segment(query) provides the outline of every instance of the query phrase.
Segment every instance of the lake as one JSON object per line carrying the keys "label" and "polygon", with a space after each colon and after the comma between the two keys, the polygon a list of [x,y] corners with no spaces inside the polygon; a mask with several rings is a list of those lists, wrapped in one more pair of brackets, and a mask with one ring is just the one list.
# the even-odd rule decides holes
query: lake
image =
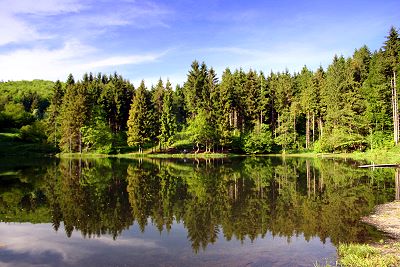
{"label": "lake", "polygon": [[361,217],[371,212],[375,205],[393,200],[395,196],[394,169],[360,169],[357,162],[347,160],[268,157],[242,157],[244,158],[199,160],[193,159],[165,160],[145,159],[37,159],[13,158],[3,159],[0,168],[0,266],[312,266],[316,264],[334,263],[337,257],[336,248],[340,242],[366,242],[381,240],[384,236],[374,228],[359,222]]}

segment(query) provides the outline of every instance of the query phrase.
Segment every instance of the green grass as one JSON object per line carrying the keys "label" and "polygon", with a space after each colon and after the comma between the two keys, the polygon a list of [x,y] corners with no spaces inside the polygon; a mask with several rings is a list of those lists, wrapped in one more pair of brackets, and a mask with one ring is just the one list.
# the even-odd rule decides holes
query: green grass
{"label": "green grass", "polygon": [[29,143],[21,141],[18,133],[0,133],[0,155],[5,156],[41,156],[45,155],[54,154],[55,150],[54,147],[48,144],[33,143]]}
{"label": "green grass", "polygon": [[339,262],[342,266],[355,267],[383,267],[398,266],[400,263],[399,258],[392,254],[387,254],[377,248],[373,247],[369,245],[361,244],[340,244],[338,250],[339,258]]}
{"label": "green grass", "polygon": [[338,259],[335,265],[315,263],[314,266],[318,266],[331,267],[335,266],[346,267],[392,267],[400,265],[400,257],[398,256],[400,252],[400,243],[391,243],[393,244],[385,245],[379,244],[375,247],[365,244],[339,244],[338,250]]}

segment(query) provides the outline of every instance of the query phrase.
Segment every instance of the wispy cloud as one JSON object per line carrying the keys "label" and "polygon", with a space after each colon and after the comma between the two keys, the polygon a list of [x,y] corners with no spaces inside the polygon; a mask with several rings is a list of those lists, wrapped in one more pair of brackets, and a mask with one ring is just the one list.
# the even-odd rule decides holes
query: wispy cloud
{"label": "wispy cloud", "polygon": [[157,27],[169,27],[162,18],[171,11],[162,6],[148,1],[125,1],[116,3],[112,2],[91,0],[83,2],[78,0],[23,0],[17,1],[5,0],[0,2],[0,24],[6,27],[0,27],[0,80],[33,79],[37,78],[46,79],[65,79],[66,75],[70,72],[77,76],[89,71],[100,71],[108,68],[156,61],[167,52],[155,52],[151,50],[135,49],[120,49],[110,52],[104,47],[117,36],[114,28],[134,27],[138,28]]}
{"label": "wispy cloud", "polygon": [[267,72],[272,71],[276,72],[283,71],[287,68],[291,71],[300,71],[303,66],[306,65],[311,69],[315,69],[320,65],[326,66],[337,52],[329,49],[315,47],[308,44],[294,43],[287,43],[269,47],[264,50],[238,47],[213,47],[200,49],[194,53],[219,54],[221,57],[230,58],[230,62],[226,62],[222,65],[213,65],[220,73],[225,67],[238,68],[252,68],[258,70],[262,70]]}
{"label": "wispy cloud", "polygon": [[71,238],[66,239],[65,234],[61,232],[55,233],[50,224],[39,224],[35,225],[29,224],[0,224],[1,241],[3,246],[1,249],[5,250],[4,254],[10,254],[15,256],[9,262],[0,260],[0,266],[30,266],[30,260],[41,266],[68,265],[79,265],[78,262],[85,259],[98,256],[99,251],[114,249],[127,249],[132,248],[145,249],[157,249],[157,252],[164,248],[155,240],[131,237],[121,237],[115,241],[109,236],[102,236],[91,239],[90,242],[83,243],[79,232],[74,232]]}
{"label": "wispy cloud", "polygon": [[68,73],[72,73],[79,78],[85,72],[94,71],[102,71],[103,68],[110,67],[116,67],[122,65],[126,65],[137,64],[155,61],[163,56],[167,52],[161,53],[131,55],[107,56],[100,60],[96,59],[98,51],[96,48],[83,44],[76,40],[68,42],[62,47],[57,49],[39,48],[17,50],[6,54],[0,54],[0,73],[3,80],[36,79],[49,79],[54,80],[59,79],[64,80]]}
{"label": "wispy cloud", "polygon": [[19,1],[5,0],[0,2],[0,25],[3,25],[0,28],[0,46],[12,43],[19,43],[44,39],[48,38],[47,34],[41,33],[40,29],[37,25],[30,23],[30,21],[23,17],[26,15],[45,16],[57,15],[61,13],[76,12],[82,9],[83,6],[74,0],[58,0],[54,1],[50,0],[41,0],[35,1],[23,0]]}

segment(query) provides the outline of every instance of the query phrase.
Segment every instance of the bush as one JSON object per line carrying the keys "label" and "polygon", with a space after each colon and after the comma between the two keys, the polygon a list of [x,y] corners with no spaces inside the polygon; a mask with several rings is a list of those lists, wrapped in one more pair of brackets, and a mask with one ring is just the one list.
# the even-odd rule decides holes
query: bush
{"label": "bush", "polygon": [[393,134],[391,131],[390,133],[381,131],[375,131],[368,137],[368,141],[371,148],[373,149],[386,148],[390,148],[394,146]]}
{"label": "bush", "polygon": [[333,129],[331,133],[324,134],[320,140],[314,145],[314,149],[318,152],[351,152],[357,150],[365,150],[368,143],[361,135],[347,132],[343,129]]}
{"label": "bush", "polygon": [[99,153],[107,154],[112,152],[113,138],[112,132],[106,123],[97,117],[94,122],[90,126],[85,126],[80,129],[82,134],[82,142],[85,147],[86,151],[95,151]]}
{"label": "bush", "polygon": [[45,128],[44,124],[40,121],[37,121],[30,125],[28,125],[22,126],[20,130],[20,139],[27,142],[40,143],[44,143],[47,139],[47,137],[45,133]]}
{"label": "bush", "polygon": [[248,153],[266,153],[271,152],[271,150],[273,142],[271,131],[269,129],[268,125],[262,123],[261,127],[255,127],[253,131],[247,135],[244,139],[243,146],[243,150]]}

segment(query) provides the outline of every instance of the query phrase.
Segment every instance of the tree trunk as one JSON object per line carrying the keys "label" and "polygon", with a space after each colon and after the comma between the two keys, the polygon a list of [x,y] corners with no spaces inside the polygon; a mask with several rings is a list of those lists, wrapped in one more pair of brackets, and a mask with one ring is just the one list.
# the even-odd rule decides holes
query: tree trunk
{"label": "tree trunk", "polygon": [[57,127],[56,124],[57,126],[56,120],[55,118],[54,127],[54,145],[57,146]]}
{"label": "tree trunk", "polygon": [[396,145],[398,144],[399,140],[399,126],[398,101],[397,90],[396,77],[396,73],[397,72],[393,71],[392,90],[392,97],[393,115],[394,135],[394,140]]}
{"label": "tree trunk", "polygon": [[294,114],[293,124],[294,132],[294,141],[296,141],[296,114]]}
{"label": "tree trunk", "polygon": [[72,150],[72,139],[70,134],[69,139],[69,151],[71,154]]}
{"label": "tree trunk", "polygon": [[306,149],[310,148],[309,147],[310,141],[310,113],[308,110],[306,118]]}
{"label": "tree trunk", "polygon": [[396,169],[395,178],[395,200],[400,200],[400,170],[398,169]]}
{"label": "tree trunk", "polygon": [[308,197],[310,196],[311,186],[311,174],[310,161],[308,160],[306,160],[306,171],[307,183],[307,187]]}
{"label": "tree trunk", "polygon": [[323,134],[323,124],[321,116],[319,119],[319,124],[318,122],[319,126],[319,139],[321,139]]}
{"label": "tree trunk", "polygon": [[82,135],[80,129],[79,132],[79,153],[82,153]]}
{"label": "tree trunk", "polygon": [[237,129],[238,127],[238,123],[237,112],[235,108],[234,113],[234,128]]}
{"label": "tree trunk", "polygon": [[314,144],[315,141],[315,113],[313,113],[312,124],[312,140]]}

